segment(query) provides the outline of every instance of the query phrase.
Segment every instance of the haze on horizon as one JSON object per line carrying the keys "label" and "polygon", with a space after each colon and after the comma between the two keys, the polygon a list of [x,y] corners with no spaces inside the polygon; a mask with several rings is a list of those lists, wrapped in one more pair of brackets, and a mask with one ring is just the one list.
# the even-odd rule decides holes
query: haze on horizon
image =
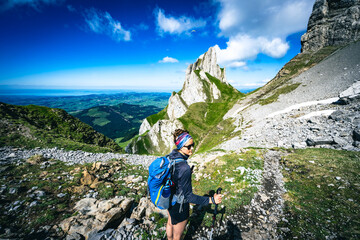
{"label": "haze on horizon", "polygon": [[59,89],[123,89],[167,91],[180,90],[184,81],[186,68],[210,47],[219,45],[218,64],[227,68],[227,79],[237,89],[253,89],[261,86],[274,77],[283,65],[300,52],[300,37],[306,30],[308,20],[315,0],[284,0],[264,1],[260,0],[248,1],[227,0],[175,1],[122,1],[108,0],[104,1],[58,0],[7,0],[0,2],[0,27],[2,34],[0,41],[0,87],[4,89],[24,88]]}

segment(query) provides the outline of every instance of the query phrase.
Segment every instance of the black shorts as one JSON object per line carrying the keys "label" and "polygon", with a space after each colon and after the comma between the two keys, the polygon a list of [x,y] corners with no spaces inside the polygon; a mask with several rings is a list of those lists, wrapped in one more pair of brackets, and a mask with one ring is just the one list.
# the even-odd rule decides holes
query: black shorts
{"label": "black shorts", "polygon": [[182,211],[180,212],[179,213],[180,208],[180,204],[178,203],[174,204],[176,205],[170,207],[168,210],[170,214],[171,220],[172,225],[176,225],[177,223],[182,222],[187,219],[189,218],[189,203],[183,203],[182,207]]}

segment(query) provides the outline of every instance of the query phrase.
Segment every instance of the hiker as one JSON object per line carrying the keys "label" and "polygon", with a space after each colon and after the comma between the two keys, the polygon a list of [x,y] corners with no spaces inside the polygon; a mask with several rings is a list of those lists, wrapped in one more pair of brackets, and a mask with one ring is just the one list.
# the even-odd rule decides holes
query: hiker
{"label": "hiker", "polygon": [[[213,204],[219,204],[222,200],[222,194],[216,194],[212,197],[201,196],[193,194],[192,190],[191,177],[192,170],[186,161],[183,161],[176,164],[175,171],[172,176],[172,180],[175,184],[176,188],[173,192],[177,198],[177,203],[168,209],[168,220],[166,228],[167,236],[169,240],[176,240],[180,239],[187,223],[189,216],[189,203],[202,205]],[[194,142],[188,131],[181,129],[176,129],[173,134],[174,138],[174,142],[177,148],[172,151],[169,156],[170,159],[177,159],[181,158],[187,160],[193,153],[194,146]]]}

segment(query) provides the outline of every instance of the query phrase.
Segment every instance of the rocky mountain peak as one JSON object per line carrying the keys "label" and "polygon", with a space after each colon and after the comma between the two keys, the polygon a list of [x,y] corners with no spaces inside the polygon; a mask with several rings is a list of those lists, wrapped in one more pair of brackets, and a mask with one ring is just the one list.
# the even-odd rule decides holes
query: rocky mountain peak
{"label": "rocky mountain peak", "polygon": [[216,47],[210,47],[207,52],[201,55],[194,64],[190,64],[187,69],[186,74],[185,82],[181,92],[181,97],[188,106],[194,103],[199,102],[210,102],[217,99],[221,98],[221,92],[213,82],[209,78],[208,74],[217,79],[221,82],[228,85],[228,83],[226,79],[225,68],[222,68],[217,64]]}
{"label": "rocky mountain peak", "polygon": [[360,0],[316,0],[316,1],[313,7],[313,11],[309,19],[307,32],[301,37],[302,47],[302,52],[316,51],[323,47],[338,45],[343,45],[360,39]]}
{"label": "rocky mountain peak", "polygon": [[[236,94],[239,92],[229,84],[226,79],[225,68],[221,68],[217,63],[217,58],[218,46],[208,48],[208,51],[200,56],[195,63],[189,65],[186,72],[185,81],[182,89],[178,92],[173,92],[165,109],[152,118],[157,120],[148,122],[148,119],[144,119],[139,131],[139,138],[128,145],[127,152],[139,152],[139,146],[144,146],[144,149],[151,153],[165,152],[170,150],[173,145],[171,134],[175,129],[183,127],[182,123],[179,119],[185,115],[191,105],[195,103],[209,103],[226,101],[232,93]],[[146,140],[148,145],[142,143]]]}
{"label": "rocky mountain peak", "polygon": [[201,55],[194,64],[190,64],[188,70],[198,70],[206,72],[224,82],[225,83],[227,83],[225,75],[224,69],[222,70],[217,63],[217,51],[219,50],[215,49],[220,47],[216,46],[213,46],[215,47],[210,47],[207,52]]}

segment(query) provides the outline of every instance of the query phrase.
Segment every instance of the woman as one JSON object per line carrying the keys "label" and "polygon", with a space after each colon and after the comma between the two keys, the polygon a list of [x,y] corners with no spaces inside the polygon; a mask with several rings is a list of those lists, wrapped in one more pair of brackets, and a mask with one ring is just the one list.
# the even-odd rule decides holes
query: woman
{"label": "woman", "polygon": [[[189,203],[204,205],[215,203],[218,204],[223,200],[221,194],[215,194],[214,197],[208,197],[196,195],[192,193],[191,174],[192,172],[186,160],[180,162],[175,164],[175,170],[172,179],[175,184],[176,188],[177,203],[168,210],[169,215],[166,230],[167,236],[169,240],[179,240],[181,237],[187,223],[189,216]],[[178,129],[173,133],[174,138],[174,142],[177,147],[170,154],[170,159],[177,159],[181,158],[187,160],[193,153],[194,146],[194,142],[192,138],[186,130]]]}

